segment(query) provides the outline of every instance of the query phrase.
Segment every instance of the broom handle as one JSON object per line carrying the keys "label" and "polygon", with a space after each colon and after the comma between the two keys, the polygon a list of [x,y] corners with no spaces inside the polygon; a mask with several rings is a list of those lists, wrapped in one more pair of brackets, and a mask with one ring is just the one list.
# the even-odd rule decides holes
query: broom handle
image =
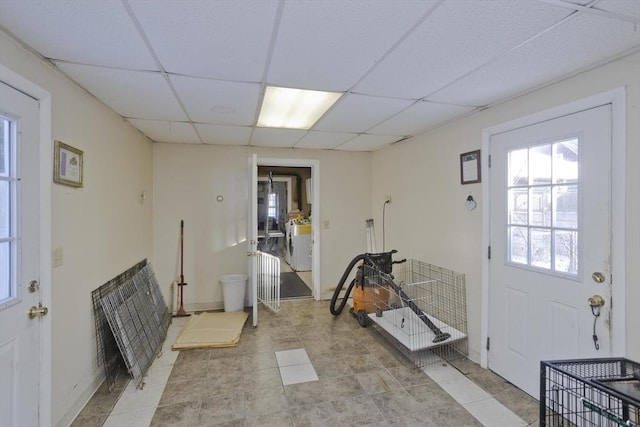
{"label": "broom handle", "polygon": [[183,234],[184,222],[185,221],[181,220],[180,227],[180,282],[182,286],[184,284],[183,265]]}

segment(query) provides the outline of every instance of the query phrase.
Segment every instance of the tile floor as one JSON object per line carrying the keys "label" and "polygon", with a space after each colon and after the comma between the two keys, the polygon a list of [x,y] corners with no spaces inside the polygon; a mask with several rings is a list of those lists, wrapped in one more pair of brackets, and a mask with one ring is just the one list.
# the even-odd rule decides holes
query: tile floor
{"label": "tile floor", "polygon": [[380,426],[538,426],[538,402],[491,372],[466,359],[428,365],[422,369],[416,368],[372,328],[363,328],[346,312],[335,318],[329,314],[328,301],[293,300],[282,302],[282,311],[276,315],[260,308],[258,327],[254,329],[248,319],[238,347],[172,352],[170,348],[185,319],[176,318],[170,327],[164,351],[149,370],[142,391],[132,382],[120,381],[114,391],[98,390],[71,426]]}

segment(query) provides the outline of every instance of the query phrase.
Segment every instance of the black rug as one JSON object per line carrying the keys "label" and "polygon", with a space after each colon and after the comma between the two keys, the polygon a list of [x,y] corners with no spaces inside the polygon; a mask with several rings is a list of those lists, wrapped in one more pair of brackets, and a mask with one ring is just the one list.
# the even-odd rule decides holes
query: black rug
{"label": "black rug", "polygon": [[280,298],[310,297],[312,294],[311,290],[299,276],[294,272],[281,272],[280,275],[281,280],[280,289]]}

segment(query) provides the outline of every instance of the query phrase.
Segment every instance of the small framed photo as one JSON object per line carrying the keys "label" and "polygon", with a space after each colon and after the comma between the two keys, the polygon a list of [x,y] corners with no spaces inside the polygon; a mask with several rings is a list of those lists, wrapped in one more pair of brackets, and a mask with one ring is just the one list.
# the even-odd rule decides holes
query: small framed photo
{"label": "small framed photo", "polygon": [[461,184],[481,183],[481,150],[476,150],[470,152],[464,153],[460,155],[460,162]]}
{"label": "small framed photo", "polygon": [[68,145],[60,141],[55,141],[54,146],[54,174],[53,178],[54,182],[75,187],[83,187],[83,151]]}

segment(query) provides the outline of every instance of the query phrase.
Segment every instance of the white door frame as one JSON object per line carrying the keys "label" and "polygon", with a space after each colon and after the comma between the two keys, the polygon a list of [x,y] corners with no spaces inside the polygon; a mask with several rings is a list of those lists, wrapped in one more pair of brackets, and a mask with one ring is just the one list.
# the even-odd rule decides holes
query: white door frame
{"label": "white door frame", "polygon": [[[39,245],[40,255],[39,278],[42,304],[52,310],[52,278],[51,255],[51,187],[53,169],[52,152],[51,113],[51,94],[47,91],[1,64],[0,65],[0,80],[8,85],[39,101],[39,163],[40,173],[39,192],[40,209],[39,216],[40,238]],[[41,319],[40,391],[40,409],[39,420],[40,426],[48,426],[52,424],[51,400],[52,392],[52,316],[48,315]]]}
{"label": "white door frame", "polygon": [[[493,135],[607,104],[611,104],[612,118],[612,134],[611,209],[611,270],[614,283],[612,287],[612,300],[617,302],[612,310],[611,325],[611,356],[624,356],[626,352],[626,281],[625,268],[626,264],[625,253],[625,162],[626,140],[626,106],[625,88],[621,87],[524,117],[484,129],[482,136],[482,176],[489,177],[488,158],[491,137]],[[489,179],[485,179],[482,184],[483,204],[482,257],[482,296],[480,365],[486,369],[488,365],[488,351],[485,344],[489,335],[489,261],[487,257],[487,249],[490,244],[490,192]]]}
{"label": "white door frame", "polygon": [[312,270],[313,290],[314,300],[320,300],[320,231],[319,220],[320,216],[319,212],[320,198],[320,164],[319,160],[307,159],[281,158],[271,158],[257,157],[258,166],[306,167],[310,167],[311,171],[313,200],[312,204],[315,214],[312,215]]}

